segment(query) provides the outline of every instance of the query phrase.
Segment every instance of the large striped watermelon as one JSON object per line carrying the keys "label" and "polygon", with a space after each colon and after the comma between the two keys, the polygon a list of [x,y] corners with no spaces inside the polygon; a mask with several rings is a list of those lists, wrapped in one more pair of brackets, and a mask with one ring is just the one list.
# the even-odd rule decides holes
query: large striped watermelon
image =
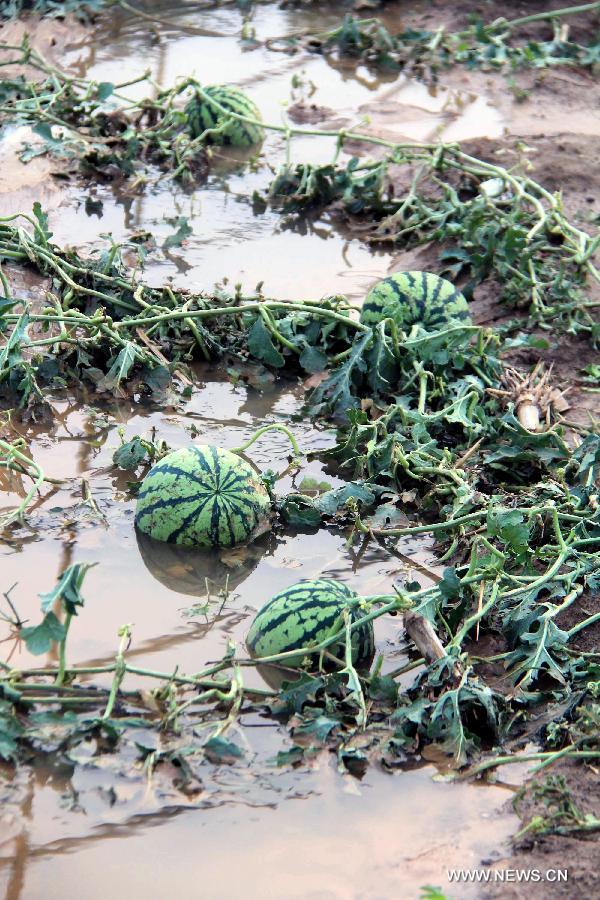
{"label": "large striped watermelon", "polygon": [[[319,579],[298,583],[278,593],[260,609],[254,620],[247,637],[247,646],[253,657],[265,657],[297,649],[314,646],[336,633],[343,627],[343,610],[349,608],[353,621],[365,614],[359,609],[359,596],[345,585],[332,579]],[[368,622],[352,632],[352,658],[355,665],[368,668],[374,654],[374,636],[372,623]],[[327,648],[339,658],[344,658],[344,639]],[[303,656],[287,658],[284,664],[290,667],[298,667],[302,664]]]}
{"label": "large striped watermelon", "polygon": [[205,87],[203,96],[197,92],[185,107],[189,128],[193,139],[199,136],[209,129],[219,128],[218,132],[208,135],[207,139],[212,143],[240,147],[251,147],[261,142],[264,134],[263,129],[260,125],[244,121],[234,115],[243,115],[260,122],[261,116],[255,104],[238,88],[226,85]]}
{"label": "large striped watermelon", "polygon": [[471,323],[467,301],[461,292],[457,290],[451,282],[434,274],[418,271],[410,271],[391,275],[374,286],[368,294],[361,311],[360,320],[365,325],[373,326],[386,318],[391,318],[401,330],[408,331],[415,324],[419,324],[429,331],[439,331],[454,323]]}
{"label": "large striped watermelon", "polygon": [[138,496],[135,521],[139,530],[160,541],[190,546],[231,546],[248,541],[264,530],[271,504],[269,493],[256,471],[236,454],[210,445],[195,445],[171,452],[155,464],[145,477]]}

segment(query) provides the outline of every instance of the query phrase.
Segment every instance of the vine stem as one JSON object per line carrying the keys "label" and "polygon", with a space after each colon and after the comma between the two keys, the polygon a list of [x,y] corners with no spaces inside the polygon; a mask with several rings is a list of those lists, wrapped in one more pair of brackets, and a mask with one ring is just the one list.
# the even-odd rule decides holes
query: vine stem
{"label": "vine stem", "polygon": [[476,776],[490,769],[500,766],[525,762],[542,761],[540,765],[535,767],[531,774],[549,766],[559,759],[563,758],[594,759],[600,758],[600,751],[577,749],[577,745],[573,744],[559,751],[543,751],[532,753],[510,755],[493,757],[471,767],[456,777],[460,780]]}
{"label": "vine stem", "polygon": [[12,444],[0,439],[0,451],[4,453],[4,458],[0,458],[0,467],[8,468],[12,468],[12,460],[16,460],[27,469],[32,469],[35,477],[33,484],[19,505],[11,512],[6,514],[0,518],[0,529],[4,528],[14,521],[21,518],[25,510],[45,480],[45,475],[43,470],[36,462],[20,452],[17,448],[22,442],[18,441]]}
{"label": "vine stem", "polygon": [[295,437],[289,428],[281,424],[273,423],[261,427],[243,444],[239,447],[233,448],[231,452],[241,454],[251,446],[264,434],[271,431],[278,431],[286,435],[292,446],[294,454],[294,458],[300,458],[304,455],[301,450],[297,442]]}
{"label": "vine stem", "polygon": [[62,686],[64,682],[66,670],[66,644],[72,618],[72,613],[67,612],[65,617],[63,637],[59,645],[59,665],[55,681],[55,685],[58,687]]}
{"label": "vine stem", "polygon": [[102,718],[107,720],[112,715],[118,692],[127,670],[124,657],[124,653],[130,642],[131,638],[131,625],[124,625],[119,630],[120,642],[115,661],[114,676],[112,680],[109,697]]}
{"label": "vine stem", "polygon": [[591,11],[600,10],[600,2],[593,2],[571,7],[567,7],[556,10],[548,10],[511,20],[499,20],[485,27],[486,31],[502,28],[511,30],[518,27],[538,21],[549,20]]}

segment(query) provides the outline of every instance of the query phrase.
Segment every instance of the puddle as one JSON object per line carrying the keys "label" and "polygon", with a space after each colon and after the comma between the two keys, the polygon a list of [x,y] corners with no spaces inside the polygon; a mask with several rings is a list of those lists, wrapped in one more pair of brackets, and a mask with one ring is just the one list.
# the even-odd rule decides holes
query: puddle
{"label": "puddle", "polygon": [[[247,717],[239,734],[254,756],[248,766],[219,767],[207,775],[207,796],[195,810],[157,778],[84,764],[66,772],[46,764],[37,766],[5,807],[0,830],[0,885],[4,879],[7,899],[59,896],[67,882],[86,880],[86,898],[133,891],[135,896],[166,896],[176,888],[178,897],[198,897],[196,884],[210,885],[202,896],[231,899],[246,895],[326,898],[416,896],[419,885],[431,882],[445,884],[445,867],[474,865],[501,846],[513,829],[513,817],[498,813],[508,796],[504,789],[436,783],[431,765],[390,776],[371,769],[361,782],[339,775],[326,753],[312,769],[274,771],[267,763],[282,747],[282,736],[273,722]],[[70,479],[35,510],[30,522],[42,527],[0,547],[3,587],[18,582],[11,596],[23,618],[38,619],[38,593],[49,589],[60,571],[71,562],[98,562],[85,579],[86,606],[71,626],[68,656],[70,664],[103,665],[113,661],[120,625],[133,624],[133,641],[127,655],[131,663],[163,671],[195,671],[221,655],[229,638],[242,645],[254,612],[271,594],[303,578],[332,575],[366,594],[390,590],[394,581],[415,580],[430,585],[425,568],[436,565],[422,542],[402,544],[403,561],[373,546],[360,558],[345,546],[344,535],[323,531],[265,536],[247,551],[224,553],[221,559],[137,539],[133,527],[133,505],[126,488],[127,474],[117,475],[110,465],[121,427],[125,439],[155,430],[174,447],[187,443],[192,424],[200,431],[199,439],[236,447],[261,424],[297,418],[292,425],[302,448],[314,451],[332,444],[332,434],[297,416],[302,394],[297,386],[268,386],[263,395],[244,385],[202,380],[209,372],[199,369],[199,384],[183,412],[147,409],[128,403],[112,403],[99,411],[73,401],[52,399],[57,416],[51,431],[24,431],[38,460],[50,477]],[[398,618],[384,617],[376,622],[376,648],[386,654],[384,672],[400,666],[407,658]],[[262,437],[248,453],[258,466],[284,468],[288,447],[281,434]],[[33,659],[20,647],[2,643],[3,657],[15,665],[56,663],[55,654]],[[81,513],[81,478],[86,478],[107,523]],[[311,462],[300,473],[340,484],[319,462]],[[249,686],[265,686],[258,673],[248,668],[244,679]],[[230,594],[225,603],[215,594],[227,581]],[[135,688],[143,680],[128,675],[124,688]],[[105,873],[98,884],[88,876],[101,870]],[[1,505],[15,500],[15,494],[5,493]],[[206,578],[213,597],[206,606]],[[160,865],[146,865],[149,858],[161,859]],[[288,476],[279,490],[292,487]],[[235,851],[235,870],[227,864]]]}
{"label": "puddle", "polygon": [[[270,595],[302,579],[324,576],[340,578],[366,595],[391,591],[393,582],[407,578],[409,565],[372,546],[356,566],[356,550],[346,549],[344,534],[318,530],[298,537],[295,533],[263,537],[247,551],[224,551],[221,559],[155,543],[136,536],[133,525],[135,503],[126,488],[132,474],[115,472],[111,455],[120,444],[119,428],[126,441],[136,434],[149,435],[152,429],[174,449],[191,442],[190,427],[198,431],[196,440],[231,447],[239,446],[259,427],[270,422],[290,422],[302,450],[314,452],[334,444],[334,432],[319,429],[304,419],[296,421],[302,397],[301,388],[274,389],[262,395],[244,385],[213,381],[197,388],[181,416],[173,412],[143,410],[129,404],[115,404],[101,413],[68,401],[54,401],[57,419],[50,433],[26,434],[34,456],[50,478],[67,480],[64,486],[47,490],[48,499],[34,512],[41,533],[18,532],[8,544],[0,545],[0,558],[4,584],[18,583],[11,596],[23,618],[37,619],[39,606],[37,594],[50,588],[59,572],[74,561],[101,563],[86,575],[87,608],[73,623],[69,637],[70,663],[91,665],[113,660],[119,627],[126,622],[133,624],[134,642],[129,657],[143,657],[148,667],[171,672],[176,664],[184,671],[196,671],[210,660],[222,657],[229,637],[242,645],[251,617]],[[283,435],[276,433],[261,437],[247,453],[260,469],[285,470],[290,446]],[[336,486],[343,482],[313,460],[297,475],[279,480],[276,491],[284,493],[309,476]],[[378,635],[378,645],[387,652],[390,669],[396,665],[393,651],[402,652],[397,620],[390,616]],[[82,505],[81,480],[86,479],[106,523]],[[416,564],[433,565],[420,541],[403,544],[402,554],[417,553]],[[15,647],[10,660],[13,665],[36,665],[21,647]],[[204,614],[194,610],[206,596],[206,578],[214,596]],[[18,493],[5,493],[0,506],[7,508],[16,502]],[[231,595],[224,606],[216,594],[227,585]],[[6,486],[18,491],[22,479],[13,475]],[[425,573],[415,570],[411,577],[431,585]]]}
{"label": "puddle", "polygon": [[[274,724],[247,718],[241,731],[257,761],[256,771],[241,764],[209,771],[205,788],[211,801],[188,804],[138,772],[135,779],[82,764],[67,772],[41,765],[11,781],[9,771],[0,769],[0,791],[4,810],[0,825],[0,882],[8,899],[64,896],[65,884],[85,884],[86,899],[114,895],[198,897],[386,898],[417,896],[420,884],[433,883],[446,888],[446,867],[475,865],[501,848],[514,826],[513,817],[498,814],[508,795],[504,788],[437,783],[432,765],[391,775],[371,769],[361,782],[339,774],[327,755],[311,770],[273,772],[265,761],[281,748],[282,735]],[[124,439],[152,431],[175,448],[190,442],[192,425],[199,440],[234,448],[266,422],[290,421],[302,449],[316,451],[332,445],[333,435],[299,415],[303,393],[297,384],[263,385],[262,394],[243,384],[232,385],[207,368],[198,368],[196,389],[184,406],[153,407],[117,400],[99,408],[94,398],[52,397],[56,420],[48,429],[19,427],[48,475],[66,482],[46,490],[32,515],[40,530],[23,529],[0,547],[2,590],[17,582],[11,596],[23,618],[38,620],[39,593],[52,587],[58,574],[71,562],[98,562],[85,579],[86,607],[70,626],[69,663],[99,665],[113,661],[121,624],[133,623],[133,640],[128,659],[161,671],[194,671],[223,654],[228,639],[242,644],[255,610],[275,592],[303,578],[333,575],[364,594],[380,593],[407,579],[429,584],[427,569],[435,565],[424,542],[406,542],[397,558],[373,546],[359,559],[340,532],[322,531],[268,534],[247,551],[225,554],[219,559],[138,542],[133,527],[134,504],[127,489],[128,474],[114,472],[110,462],[122,428]],[[314,297],[340,292],[359,299],[393,259],[345,238],[325,221],[305,226],[304,233],[285,229],[279,214],[254,215],[247,195],[264,187],[285,153],[282,139],[270,134],[252,171],[215,169],[207,184],[190,194],[165,181],[134,198],[121,197],[108,186],[68,187],[49,217],[55,240],[91,250],[103,231],[120,241],[137,229],[150,229],[159,245],[173,230],[166,217],[187,216],[194,232],[183,248],[149,257],[146,276],[154,284],[171,277],[177,286],[206,290],[225,276],[249,289],[263,280],[265,293],[285,297]],[[381,111],[381,127],[411,138],[471,136],[501,124],[482,96],[441,89],[436,93],[404,79],[377,79],[366,70],[330,65],[326,59],[239,49],[243,12],[229,7],[197,12],[185,4],[153,3],[156,12],[217,34],[201,35],[142,22],[115,10],[86,42],[69,51],[62,63],[100,80],[124,80],[148,67],[162,84],[191,73],[211,82],[229,80],[247,87],[269,121],[278,120],[294,74],[317,86],[310,101],[332,108],[340,119],[355,122],[376,104]],[[251,20],[259,38],[322,28],[339,21],[339,12],[259,5]],[[376,623],[377,649],[386,653],[385,671],[400,666],[407,655],[398,619],[387,616]],[[289,448],[282,435],[268,435],[247,452],[258,467],[284,469]],[[332,142],[304,139],[295,146],[296,159],[328,160]],[[2,642],[1,658],[19,666],[33,662],[21,646]],[[23,489],[18,478],[2,480],[0,507],[10,507]],[[300,474],[340,484],[319,462],[310,462]],[[82,505],[82,479],[87,481],[104,520]],[[101,217],[85,212],[87,195],[103,202]],[[248,669],[247,684],[260,684],[260,674]],[[226,583],[230,592],[225,603],[216,595]],[[289,477],[278,484],[281,493],[292,486]],[[212,595],[206,604],[206,578]]]}
{"label": "puddle", "polygon": [[[263,281],[265,294],[285,298],[314,298],[339,293],[360,301],[374,281],[388,270],[392,255],[373,251],[355,238],[347,238],[325,220],[289,229],[278,212],[254,213],[250,198],[254,190],[264,191],[286,152],[282,135],[270,132],[252,169],[236,168],[218,157],[207,183],[190,193],[167,180],[159,181],[138,196],[123,196],[109,186],[51,188],[44,197],[50,206],[50,223],[56,242],[70,245],[77,234],[76,246],[90,250],[99,244],[100,233],[109,233],[119,242],[141,229],[152,231],[158,248],[146,260],[146,278],[153,285],[172,277],[174,286],[207,291],[226,277],[230,285],[240,282],[247,292]],[[431,88],[392,73],[376,76],[365,68],[311,54],[290,55],[268,51],[265,47],[243,48],[239,40],[247,12],[233,7],[193,11],[188,4],[152,3],[153,13],[181,23],[183,28],[154,26],[117,10],[100,23],[91,37],[65,54],[62,65],[99,81],[123,82],[148,70],[156,82],[166,85],[193,74],[203,83],[230,81],[248,89],[267,122],[280,123],[284,107],[305,92],[311,102],[331,110],[337,125],[356,125],[368,117],[369,127],[394,139],[450,140],[499,135],[503,131],[500,116],[482,95],[459,89]],[[253,8],[250,23],[258,39],[307,31],[323,31],[339,22],[339,12],[310,9],[282,9],[266,3]],[[334,139],[303,137],[292,142],[291,159],[326,163],[333,157]],[[183,246],[162,254],[161,245],[175,229],[166,219],[184,215],[194,231]],[[13,212],[19,204],[7,195],[0,196],[0,212]],[[150,88],[138,85],[124,90],[131,97],[143,96]],[[194,34],[184,31],[185,22],[209,34]],[[102,203],[101,212],[92,211],[86,199]],[[292,78],[299,78],[304,87],[292,89]]]}
{"label": "puddle", "polygon": [[[419,897],[422,884],[437,884],[454,900],[477,896],[477,888],[465,883],[457,893],[447,888],[447,868],[479,866],[483,857],[495,857],[517,821],[510,816],[500,818],[495,811],[510,795],[500,787],[479,788],[433,782],[434,770],[428,766],[397,777],[371,771],[360,784],[340,776],[326,763],[320,770],[298,774],[281,785],[277,805],[229,806],[204,811],[182,812],[165,811],[120,824],[99,826],[92,831],[82,817],[66,834],[60,813],[56,812],[50,826],[34,816],[28,841],[0,873],[6,884],[6,899],[64,897],[66,884],[85,884],[85,900],[101,900],[108,895],[159,898],[237,900],[240,896],[302,900],[383,900]],[[56,785],[43,782],[40,773],[32,812],[47,812],[56,806]]]}

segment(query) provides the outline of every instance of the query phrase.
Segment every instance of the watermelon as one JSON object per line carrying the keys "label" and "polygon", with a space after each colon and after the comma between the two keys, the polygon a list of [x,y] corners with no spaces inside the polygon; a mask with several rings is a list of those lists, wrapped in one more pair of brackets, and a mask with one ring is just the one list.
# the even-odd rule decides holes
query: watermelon
{"label": "watermelon", "polygon": [[[334,634],[342,628],[344,623],[342,614],[345,609],[350,609],[353,621],[365,615],[359,607],[359,596],[344,584],[332,579],[318,579],[298,583],[278,593],[260,609],[253,622],[246,639],[247,647],[253,657],[264,657],[316,645]],[[374,652],[374,636],[372,622],[367,622],[352,632],[352,661],[358,667],[368,668],[373,658]],[[328,648],[337,658],[344,659],[345,643],[343,638]],[[284,660],[287,667],[297,668],[302,665],[303,655]],[[318,655],[314,654],[313,662],[317,661]]]}
{"label": "watermelon", "polygon": [[248,541],[264,531],[271,505],[271,499],[266,487],[251,465],[232,452],[209,445],[193,445],[170,453],[157,462],[144,478],[138,497],[135,518],[136,528],[157,540],[188,546],[228,547]]}
{"label": "watermelon", "polygon": [[232,113],[260,121],[261,115],[255,104],[238,88],[225,85],[217,85],[204,88],[204,95],[196,93],[185,107],[189,129],[193,139],[199,136],[209,129],[225,127],[216,133],[207,135],[207,139],[212,143],[237,147],[250,147],[260,143],[264,135],[262,127],[228,115],[219,106]]}
{"label": "watermelon", "polygon": [[431,273],[415,271],[394,274],[377,283],[368,294],[361,311],[360,320],[365,325],[374,326],[386,318],[391,318],[402,331],[408,332],[413,325],[420,324],[426,331],[439,331],[453,324],[465,323],[470,324],[471,320],[468,310],[468,303],[462,293],[449,281]]}

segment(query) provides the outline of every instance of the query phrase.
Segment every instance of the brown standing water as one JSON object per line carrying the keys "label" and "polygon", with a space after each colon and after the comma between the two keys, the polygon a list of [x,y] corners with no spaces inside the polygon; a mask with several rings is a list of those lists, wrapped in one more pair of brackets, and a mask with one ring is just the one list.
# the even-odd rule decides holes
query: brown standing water
{"label": "brown standing water", "polygon": [[[446,868],[474,866],[502,854],[517,819],[500,811],[520,770],[508,766],[496,787],[448,782],[431,763],[390,774],[371,768],[361,781],[341,772],[326,752],[301,769],[276,769],[270,761],[287,744],[283,732],[269,720],[246,715],[234,737],[247,749],[245,759],[232,765],[204,765],[194,791],[178,791],[162,767],[149,776],[136,758],[114,761],[76,749],[69,767],[55,765],[51,757],[16,775],[0,768],[0,883],[8,900],[73,896],[165,897],[416,898],[422,885],[435,883],[448,893]],[[132,622],[133,640],[127,659],[154,670],[191,672],[223,654],[228,639],[242,647],[251,616],[269,596],[304,577],[335,576],[365,594],[388,592],[395,580],[428,580],[427,569],[435,566],[425,543],[404,543],[397,558],[371,548],[360,560],[346,547],[344,534],[324,530],[266,536],[247,551],[224,553],[219,559],[137,543],[127,473],[117,473],[110,460],[121,439],[152,432],[175,448],[198,439],[234,448],[266,422],[290,422],[302,449],[314,451],[330,446],[334,435],[301,417],[303,387],[293,384],[233,385],[224,374],[199,368],[191,399],[160,407],[127,400],[99,404],[93,396],[56,395],[50,398],[56,419],[49,427],[18,426],[47,474],[65,483],[44,490],[28,522],[0,546],[3,591],[16,582],[12,597],[22,617],[37,620],[40,592],[51,589],[59,572],[73,562],[97,562],[85,580],[86,607],[71,626],[68,662],[89,667],[113,661],[119,626]],[[102,232],[121,242],[137,230],[151,230],[159,247],[174,228],[166,219],[186,215],[193,230],[184,247],[150,253],[146,268],[148,280],[207,290],[225,277],[250,289],[263,280],[265,293],[284,298],[344,293],[357,300],[387,269],[392,259],[340,234],[326,219],[292,231],[274,212],[255,216],[248,196],[265,185],[286,151],[281,138],[269,136],[259,161],[249,169],[223,158],[205,186],[189,194],[166,180],[136,196],[121,195],[109,186],[49,186],[45,195],[56,242],[92,250]],[[192,15],[165,1],[153,8],[214,33],[206,36],[147,23],[114,11],[82,44],[69,49],[60,64],[99,80],[127,80],[149,67],[156,81],[167,84],[188,73],[210,82],[229,81],[247,87],[268,121],[278,120],[282,102],[313,88],[309,101],[335,109],[337,118],[356,123],[374,106],[387,129],[414,139],[495,136],[502,132],[501,114],[480,94],[441,87],[434,91],[404,78],[380,81],[366,70],[330,66],[325,59],[239,49],[243,14],[230,7]],[[259,38],[322,28],[339,21],[339,12],[280,9],[259,5],[251,20]],[[377,620],[377,645],[390,669],[401,665],[406,650],[397,618]],[[289,447],[282,435],[268,435],[247,453],[260,468],[284,468]],[[293,144],[293,158],[328,159],[333,147],[326,141],[304,139]],[[8,639],[2,645],[2,659],[16,666],[39,663]],[[25,488],[18,477],[3,481],[0,507],[11,507]],[[20,207],[25,195],[19,187],[1,196],[2,214]],[[340,484],[320,463],[311,462],[299,473]],[[82,500],[82,481],[88,482],[100,515]],[[248,669],[248,683],[260,684],[260,675]],[[103,203],[92,215],[86,199]],[[299,76],[305,88],[292,88],[292,76]],[[279,483],[280,492],[291,486],[290,478]],[[228,584],[226,602],[217,593]],[[130,675],[124,687],[138,686]]]}

